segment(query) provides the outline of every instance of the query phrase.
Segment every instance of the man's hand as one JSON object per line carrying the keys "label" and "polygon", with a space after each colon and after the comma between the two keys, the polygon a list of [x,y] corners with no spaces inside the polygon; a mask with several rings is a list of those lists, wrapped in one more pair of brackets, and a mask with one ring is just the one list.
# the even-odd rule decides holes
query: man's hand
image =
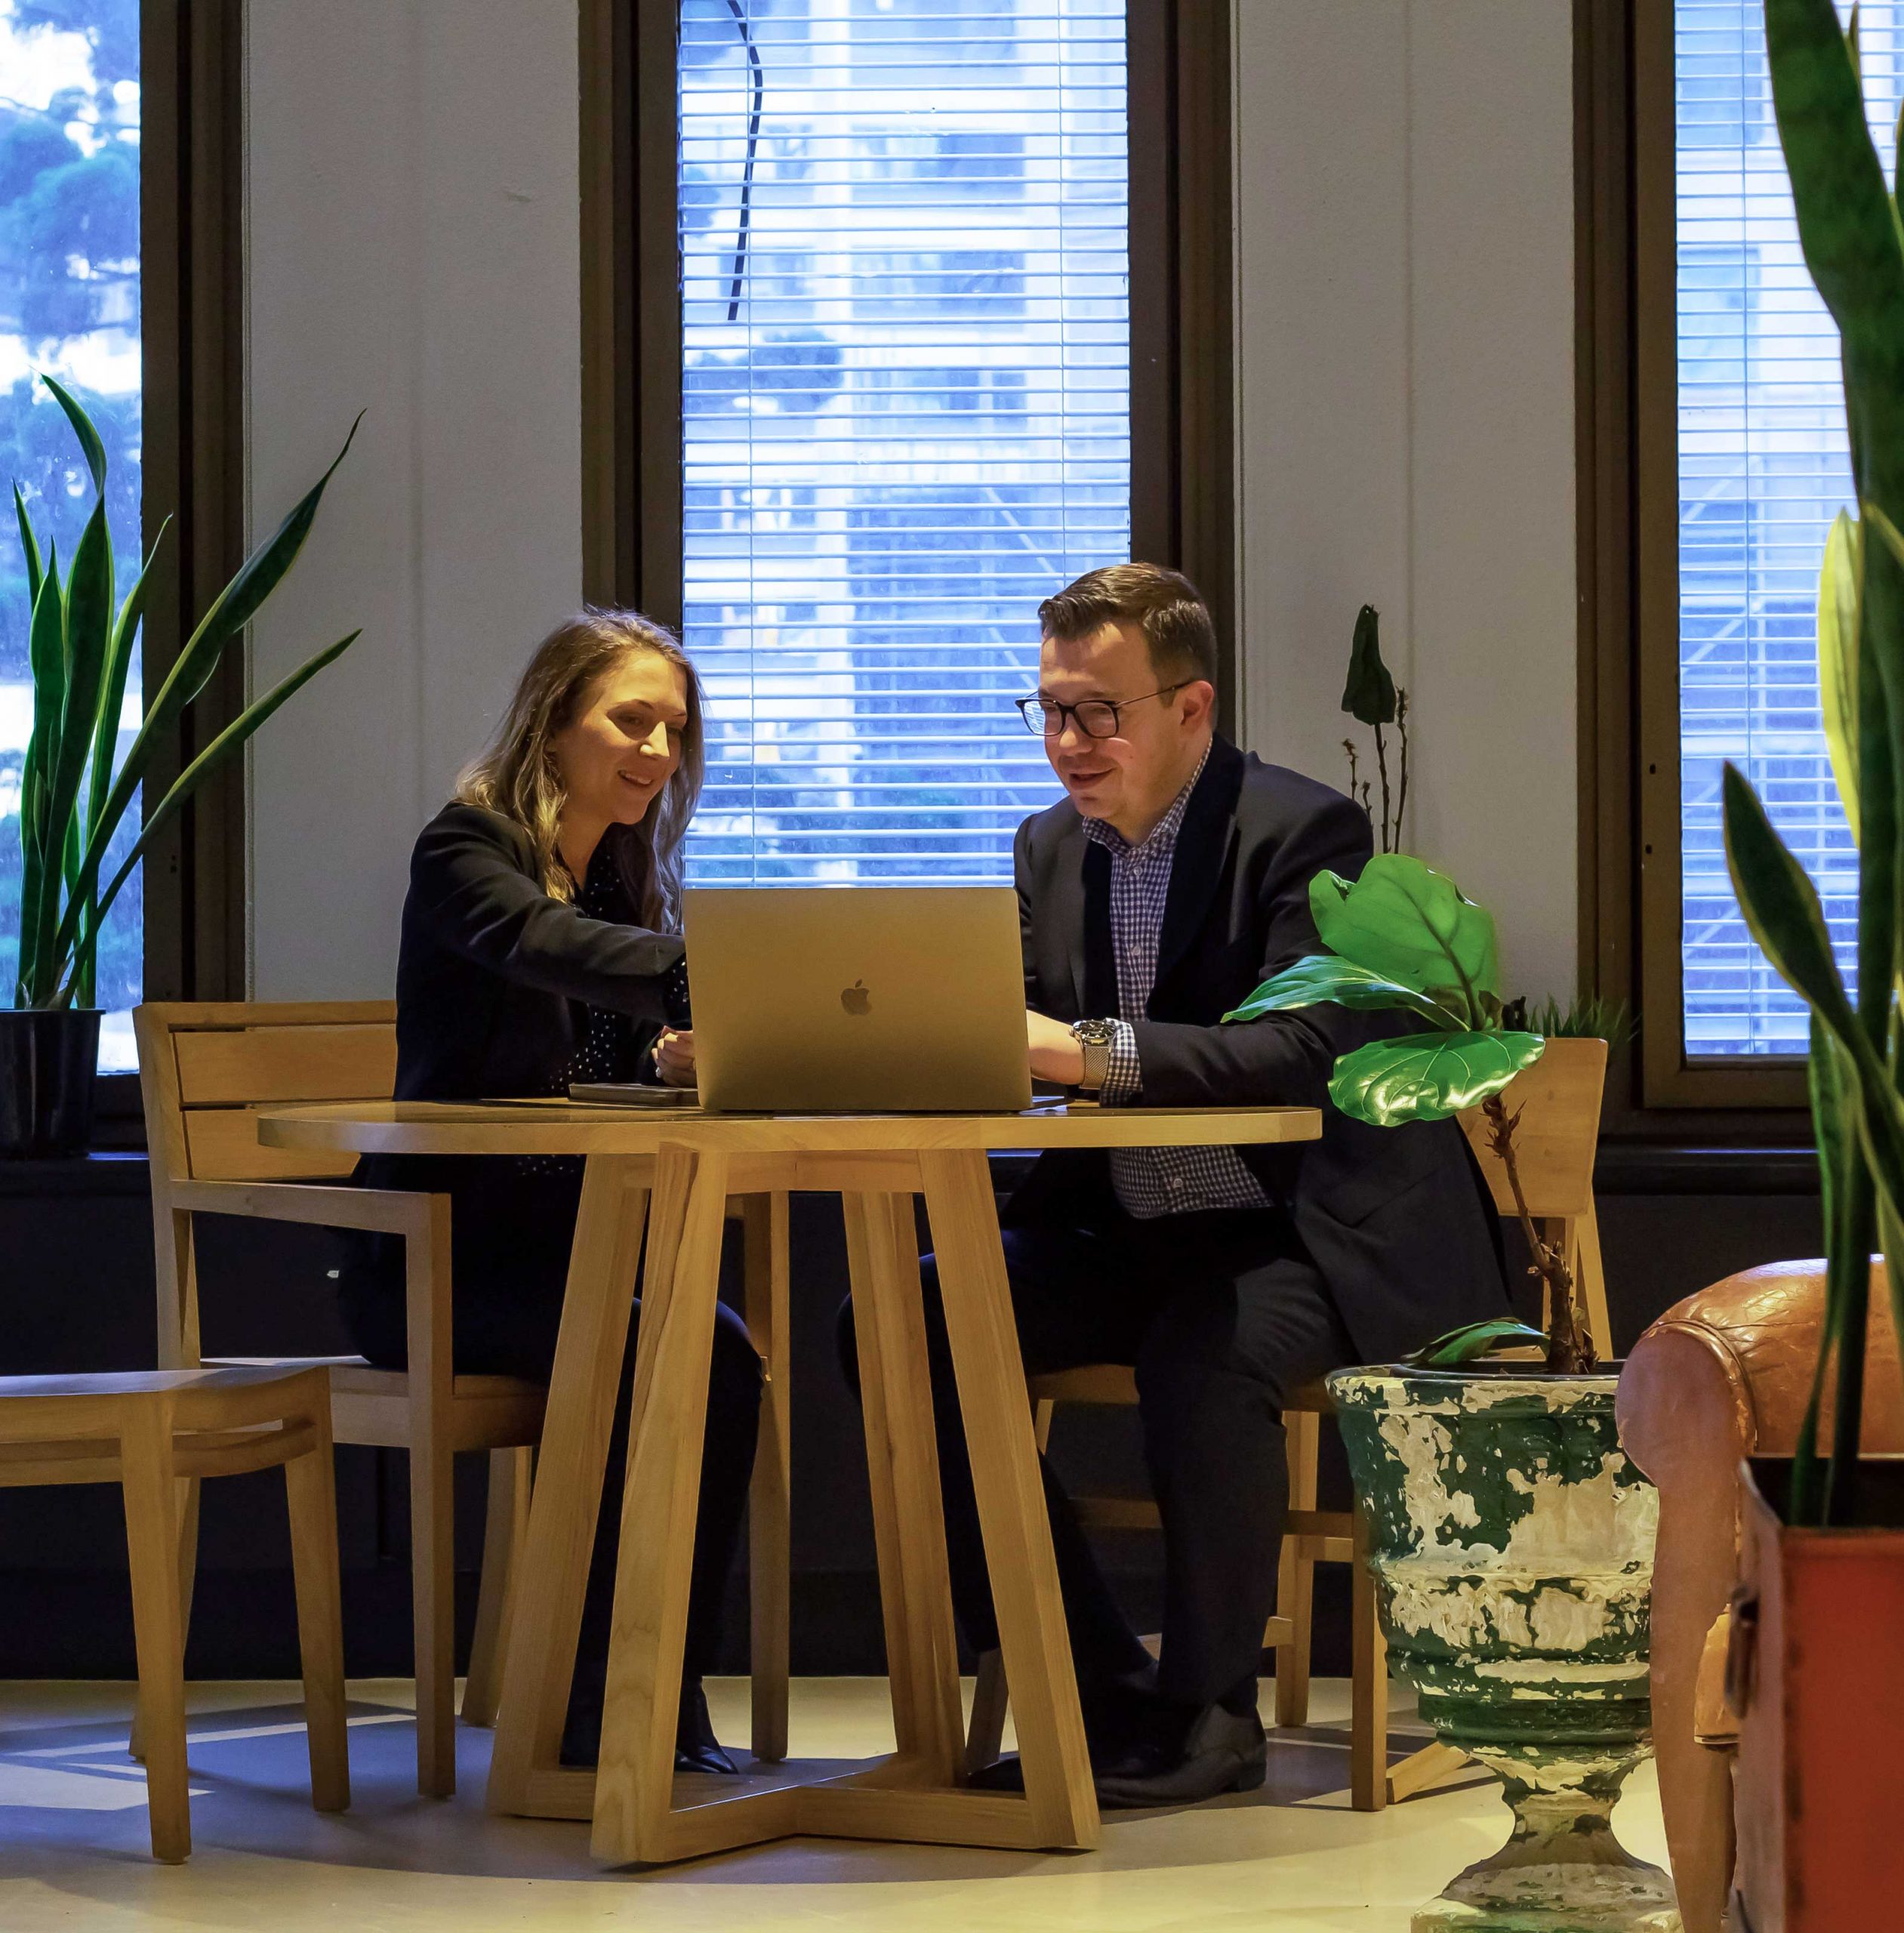
{"label": "man's hand", "polygon": [[1030,1069],[1034,1077],[1068,1086],[1075,1086],[1082,1080],[1084,1069],[1083,1047],[1065,1024],[1032,1011],[1027,1011],[1027,1044]]}
{"label": "man's hand", "polygon": [[692,1087],[696,1084],[695,1040],[692,1031],[664,1028],[655,1041],[653,1053],[656,1067],[663,1084],[676,1087]]}

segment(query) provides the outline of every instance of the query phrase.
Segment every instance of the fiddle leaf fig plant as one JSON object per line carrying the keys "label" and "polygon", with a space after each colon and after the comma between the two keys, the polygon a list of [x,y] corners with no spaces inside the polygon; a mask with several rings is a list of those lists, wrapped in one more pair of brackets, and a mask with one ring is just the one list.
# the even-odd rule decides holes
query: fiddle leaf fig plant
{"label": "fiddle leaf fig plant", "polygon": [[[1545,1050],[1541,1034],[1503,1027],[1495,922],[1487,910],[1463,896],[1452,880],[1409,855],[1376,853],[1354,883],[1323,871],[1310,884],[1311,916],[1329,954],[1308,956],[1272,977],[1224,1019],[1236,1023],[1330,1002],[1356,1010],[1399,1010],[1423,1025],[1405,1037],[1372,1041],[1337,1059],[1327,1092],[1332,1103],[1349,1117],[1382,1128],[1446,1119],[1474,1107],[1482,1109],[1490,1147],[1503,1162],[1536,1272],[1545,1284],[1550,1320],[1545,1340],[1548,1370],[1575,1373],[1594,1367],[1597,1353],[1562,1250],[1543,1239],[1529,1211],[1520,1178],[1515,1136],[1520,1110],[1508,1113],[1502,1091]],[[1526,1340],[1517,1325],[1482,1325],[1471,1341],[1476,1354],[1503,1340]]]}
{"label": "fiddle leaf fig plant", "polygon": [[309,534],[325,488],[355,436],[356,424],[330,467],[213,601],[162,680],[122,759],[116,757],[132,654],[143,616],[152,557],[119,600],[105,513],[106,460],[102,442],[82,405],[51,377],[41,378],[72,425],[90,474],[95,499],[63,580],[53,545],[42,546],[17,483],[13,500],[31,605],[28,634],[34,713],[22,776],[20,821],[23,862],[14,1006],[24,1009],[63,1009],[93,1003],[97,942],[106,915],[155,837],[210,775],[310,679],[347,649],[359,634],[354,632],[316,654],[213,737],[156,799],[147,798],[142,827],[101,884],[114,838],[149,775],[158,748],[218,669],[226,652],[290,569]]}

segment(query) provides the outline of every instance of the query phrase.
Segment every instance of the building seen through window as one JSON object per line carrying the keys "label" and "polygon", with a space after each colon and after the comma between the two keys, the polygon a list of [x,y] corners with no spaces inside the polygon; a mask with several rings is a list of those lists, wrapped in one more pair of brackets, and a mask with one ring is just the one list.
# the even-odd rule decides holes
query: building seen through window
{"label": "building seen through window", "polygon": [[[92,502],[91,485],[68,421],[37,376],[51,373],[79,396],[98,427],[108,458],[108,516],[119,584],[131,582],[140,553],[140,21],[138,0],[0,0],[0,487],[9,494],[0,540],[0,980],[11,997],[17,963],[22,769],[32,722],[26,578],[10,501],[17,482],[35,523],[69,560]],[[98,951],[98,1000],[108,1015],[102,1031],[101,1067],[128,1070],[136,1064],[128,1011],[140,997],[143,878],[136,872],[107,917]],[[129,678],[120,744],[137,724],[140,677],[136,657]],[[129,813],[116,850],[137,837],[137,813]]]}
{"label": "building seen through window", "polygon": [[[1832,777],[1819,716],[1814,611],[1822,551],[1832,519],[1852,498],[1837,334],[1803,261],[1771,103],[1761,0],[1675,0],[1681,852],[1685,1047],[1692,1057],[1804,1053],[1807,1014],[1747,934],[1727,876],[1721,825],[1720,773],[1728,759],[1747,772],[1820,892],[1843,971],[1853,978],[1856,857]],[[1859,14],[1863,82],[1878,149],[1890,163],[1903,75],[1904,0],[1865,0]]]}
{"label": "building seen through window", "polygon": [[710,690],[709,782],[691,840],[692,877],[704,883],[968,883],[1009,880],[1016,825],[1058,795],[1041,750],[1011,703],[1036,686],[1038,602],[1083,571],[1128,556],[1130,532],[1126,26],[1122,0],[685,0],[681,11],[677,215],[682,264],[685,638]]}

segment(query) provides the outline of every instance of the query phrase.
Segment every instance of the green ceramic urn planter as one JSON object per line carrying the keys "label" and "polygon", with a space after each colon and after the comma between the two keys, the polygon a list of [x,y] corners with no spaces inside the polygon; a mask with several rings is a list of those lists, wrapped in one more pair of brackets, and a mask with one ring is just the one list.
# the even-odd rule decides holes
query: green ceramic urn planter
{"label": "green ceramic urn planter", "polygon": [[1421,1713],[1441,1740],[1472,1755],[1499,1775],[1515,1823],[1501,1851],[1464,1873],[1414,1918],[1414,1933],[1482,1928],[1498,1933],[1674,1933],[1681,1926],[1669,1877],[1619,1845],[1609,1817],[1625,1779],[1650,1750],[1649,1604],[1657,1495],[1620,1451],[1614,1421],[1615,1374],[1547,1375],[1519,1367],[1352,1369],[1329,1380],[1361,1511],[1392,1669],[1417,1691]]}

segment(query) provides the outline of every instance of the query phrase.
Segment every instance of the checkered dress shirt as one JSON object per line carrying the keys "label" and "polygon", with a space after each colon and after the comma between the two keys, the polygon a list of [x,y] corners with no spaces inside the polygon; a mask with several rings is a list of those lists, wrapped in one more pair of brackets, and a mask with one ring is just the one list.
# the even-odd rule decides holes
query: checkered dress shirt
{"label": "checkered dress shirt", "polygon": [[[1108,849],[1111,862],[1111,922],[1120,1007],[1110,1047],[1106,1077],[1098,1097],[1105,1105],[1129,1105],[1141,1095],[1141,1070],[1131,1019],[1145,1018],[1157,970],[1162,925],[1178,837],[1190,797],[1207,761],[1208,753],[1163,819],[1141,844],[1133,845],[1105,821],[1085,819],[1086,837]],[[1109,1155],[1113,1182],[1120,1204],[1134,1219],[1146,1220],[1198,1210],[1264,1207],[1273,1204],[1233,1146],[1114,1150]]]}

